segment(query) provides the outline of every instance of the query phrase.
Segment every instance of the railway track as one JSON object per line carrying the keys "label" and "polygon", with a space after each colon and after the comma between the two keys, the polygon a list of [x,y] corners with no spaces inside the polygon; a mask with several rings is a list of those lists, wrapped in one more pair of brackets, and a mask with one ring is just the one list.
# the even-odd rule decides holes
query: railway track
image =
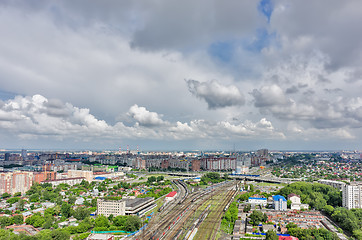
{"label": "railway track", "polygon": [[[158,235],[162,235],[162,231],[167,229],[167,225],[175,221],[174,218],[176,216],[180,216],[185,209],[184,208],[188,201],[184,201],[193,194],[189,195],[188,196],[187,188],[184,184],[177,183],[180,187],[180,189],[184,188],[183,195],[180,200],[174,203],[162,212],[158,214],[153,218],[151,220],[148,225],[148,226],[145,230],[145,232],[141,233],[139,239],[159,239]],[[179,202],[185,202],[180,204]]]}
{"label": "railway track", "polygon": [[168,232],[164,233],[166,234],[159,239],[176,239],[184,234],[180,234],[180,232],[184,229],[182,229],[190,219],[191,217],[195,215],[195,212],[211,198],[221,195],[225,191],[225,187],[234,183],[230,182],[223,186],[218,188],[214,191],[210,192],[210,194],[209,195],[205,195],[197,200],[194,204],[189,207],[189,211],[185,212],[185,214],[179,222],[171,229]]}
{"label": "railway track", "polygon": [[153,217],[145,231],[139,234],[136,239],[174,239],[179,235],[181,229],[187,220],[194,214],[196,210],[206,202],[209,198],[219,194],[225,190],[224,186],[228,186],[234,184],[231,182],[227,182],[214,187],[210,187],[202,191],[196,192],[192,194],[185,195],[185,196],[179,203],[174,205],[168,209]]}
{"label": "railway track", "polygon": [[213,202],[217,202],[214,208],[210,210],[210,213],[200,226],[197,233],[195,237],[195,239],[215,239],[216,235],[217,232],[220,226],[222,217],[223,216],[225,207],[230,201],[234,195],[235,194],[235,190],[229,190],[226,195],[222,196],[223,195],[216,196],[217,198]]}

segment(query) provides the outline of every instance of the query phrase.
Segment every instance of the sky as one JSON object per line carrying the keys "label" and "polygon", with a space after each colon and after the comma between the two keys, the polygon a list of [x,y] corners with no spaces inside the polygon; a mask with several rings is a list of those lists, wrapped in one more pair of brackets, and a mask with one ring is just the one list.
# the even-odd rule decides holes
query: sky
{"label": "sky", "polygon": [[158,0],[139,1],[97,0],[62,1],[48,0],[1,0],[0,8],[0,149],[126,149],[128,144],[130,149],[151,150],[249,150],[264,148],[279,150],[360,150],[362,141],[362,35],[362,0],[345,1],[333,0],[292,0],[231,1],[203,0],[196,1]]}

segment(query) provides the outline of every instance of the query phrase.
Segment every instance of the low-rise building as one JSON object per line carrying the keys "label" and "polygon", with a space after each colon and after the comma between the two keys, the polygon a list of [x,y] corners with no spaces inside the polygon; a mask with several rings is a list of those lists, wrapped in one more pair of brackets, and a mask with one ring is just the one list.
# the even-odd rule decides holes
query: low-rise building
{"label": "low-rise building", "polygon": [[248,203],[255,205],[259,205],[266,206],[267,204],[267,198],[251,197],[248,198]]}
{"label": "low-rise building", "polygon": [[110,234],[102,234],[94,233],[90,235],[85,239],[88,240],[113,240],[114,238],[114,236]]}
{"label": "low-rise building", "polygon": [[292,193],[288,195],[288,200],[292,201],[291,202],[291,210],[299,210],[301,209],[300,204],[301,206],[300,196],[293,193]]}
{"label": "low-rise building", "polygon": [[62,184],[67,184],[71,186],[75,185],[76,184],[80,184],[86,178],[82,177],[79,177],[75,178],[69,178],[63,179],[47,180],[40,182],[43,183],[51,183],[53,187],[59,186],[57,185],[64,183]]}
{"label": "low-rise building", "polygon": [[175,199],[176,195],[177,197],[177,192],[175,191],[174,191],[170,192],[170,193],[166,195],[165,200],[166,201],[170,201],[174,199]]}

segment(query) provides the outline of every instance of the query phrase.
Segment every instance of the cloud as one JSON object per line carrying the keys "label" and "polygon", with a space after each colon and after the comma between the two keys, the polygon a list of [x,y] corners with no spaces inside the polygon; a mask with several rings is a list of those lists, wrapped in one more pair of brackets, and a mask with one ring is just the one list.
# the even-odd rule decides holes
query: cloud
{"label": "cloud", "polygon": [[275,85],[270,85],[272,86],[263,86],[260,90],[254,89],[253,92],[250,94],[254,97],[255,103],[254,103],[256,107],[266,107],[276,105],[283,105],[287,103],[288,103],[288,101],[284,95],[283,91],[279,86]]}
{"label": "cloud", "polygon": [[[283,147],[290,143],[289,138],[295,139],[295,146],[301,146],[297,139],[313,139],[314,135],[327,141],[335,138],[329,149],[339,148],[339,144],[346,143],[337,139],[358,139],[351,143],[356,147],[362,135],[362,106],[360,102],[362,49],[361,32],[354,29],[362,20],[360,1],[303,1],[240,1],[234,0],[223,3],[213,0],[179,2],[175,0],[160,4],[160,0],[152,0],[145,2],[112,0],[102,3],[96,0],[82,1],[46,1],[6,0],[0,2],[0,30],[2,34],[0,45],[0,84],[0,145],[16,148],[20,145],[19,137],[31,139],[20,143],[25,146],[30,143],[41,147],[43,143],[50,147],[50,139],[63,139],[61,143],[54,140],[53,146],[64,146],[68,141],[89,142],[96,146],[103,140],[103,146],[110,146],[121,139],[146,139],[144,145],[155,144],[153,140],[165,140],[159,148],[173,144],[181,149],[187,144],[177,144],[185,140],[191,146],[207,145],[211,140],[226,144],[230,141],[245,139],[257,145],[265,138],[281,140],[274,147]],[[289,123],[296,123],[298,127],[288,129]],[[275,144],[273,140],[265,143]]]}
{"label": "cloud", "polygon": [[[258,122],[245,121],[244,123],[234,124],[227,121],[211,122],[203,120],[193,120],[189,122],[184,122],[178,121],[174,123],[162,120],[158,113],[149,111],[144,107],[140,107],[136,104],[131,106],[127,114],[137,122],[132,126],[127,126],[122,122],[111,125],[104,121],[96,118],[91,114],[89,109],[76,107],[69,103],[63,103],[56,99],[49,100],[43,96],[39,95],[32,96],[17,96],[13,99],[6,101],[0,110],[0,130],[17,136],[21,138],[69,139],[70,138],[87,140],[102,139],[116,139],[120,138],[131,139],[162,139],[166,140],[203,139],[220,138],[224,139],[235,138],[261,137],[266,138],[279,138],[284,135],[277,131],[272,125],[270,121],[262,119]],[[59,109],[67,108],[68,114],[54,114],[48,109],[55,106]]]}
{"label": "cloud", "polygon": [[[308,1],[308,5],[302,0],[293,1],[292,5],[289,1],[282,0],[275,3],[273,13],[270,21],[272,29],[277,32],[285,45],[292,44],[295,52],[300,50],[305,52],[318,49],[329,56],[331,62],[329,66],[335,69],[342,67],[353,65],[357,67],[357,63],[361,61],[362,53],[362,46],[361,41],[362,33],[353,27],[356,23],[361,22],[362,18],[359,9],[362,9],[362,2],[356,1],[343,2],[336,0],[329,1],[327,0],[315,2],[316,1]],[[303,38],[309,40],[304,40],[304,44],[298,46],[297,42],[301,42]]]}
{"label": "cloud", "polygon": [[186,80],[187,85],[190,92],[195,96],[206,101],[209,109],[214,109],[227,107],[234,106],[239,106],[244,105],[245,102],[244,97],[236,86],[232,85],[226,86],[221,84],[214,80],[206,82],[200,82],[196,80]]}
{"label": "cloud", "polygon": [[129,109],[128,114],[131,117],[135,120],[141,125],[146,126],[159,126],[165,124],[165,123],[161,118],[156,112],[151,112],[146,109],[147,108],[141,107],[140,107],[136,104]]}

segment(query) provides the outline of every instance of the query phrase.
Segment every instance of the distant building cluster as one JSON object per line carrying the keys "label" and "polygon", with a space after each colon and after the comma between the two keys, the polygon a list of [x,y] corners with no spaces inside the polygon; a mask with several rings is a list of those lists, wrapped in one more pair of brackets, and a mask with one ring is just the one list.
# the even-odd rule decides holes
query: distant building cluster
{"label": "distant building cluster", "polygon": [[[279,195],[275,195],[271,197],[267,198],[261,195],[256,194],[248,198],[248,203],[255,206],[255,205],[259,205],[264,207],[268,206],[275,210],[280,211],[286,211],[288,210],[287,201],[284,196]],[[309,205],[307,204],[302,204],[300,200],[300,196],[293,193],[288,195],[288,200],[292,201],[291,202],[291,206],[290,209],[293,210],[300,210],[304,209],[305,210],[309,209]]]}

